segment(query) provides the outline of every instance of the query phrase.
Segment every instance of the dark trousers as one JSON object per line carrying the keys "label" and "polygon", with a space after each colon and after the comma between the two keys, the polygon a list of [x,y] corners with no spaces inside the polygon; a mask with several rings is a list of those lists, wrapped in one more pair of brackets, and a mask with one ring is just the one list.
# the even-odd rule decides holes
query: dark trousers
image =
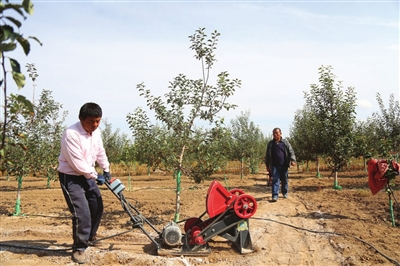
{"label": "dark trousers", "polygon": [[59,173],[60,184],[69,209],[72,214],[73,244],[73,250],[79,250],[84,251],[88,246],[88,241],[91,237],[95,236],[99,226],[103,212],[103,200],[99,188],[94,179],[87,179],[83,176],[76,176]]}

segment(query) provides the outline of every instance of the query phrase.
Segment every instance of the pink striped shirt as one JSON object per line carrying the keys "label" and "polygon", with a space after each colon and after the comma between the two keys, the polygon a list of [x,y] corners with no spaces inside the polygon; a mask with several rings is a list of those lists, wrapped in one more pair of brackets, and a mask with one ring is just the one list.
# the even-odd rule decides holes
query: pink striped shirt
{"label": "pink striped shirt", "polygon": [[65,174],[78,176],[83,175],[88,179],[92,178],[96,179],[98,175],[95,168],[95,162],[97,162],[104,171],[109,172],[109,164],[107,156],[104,149],[101,137],[100,129],[98,127],[91,135],[86,132],[79,121],[68,128],[64,133],[61,142],[61,151],[58,160],[59,162],[58,171]]}

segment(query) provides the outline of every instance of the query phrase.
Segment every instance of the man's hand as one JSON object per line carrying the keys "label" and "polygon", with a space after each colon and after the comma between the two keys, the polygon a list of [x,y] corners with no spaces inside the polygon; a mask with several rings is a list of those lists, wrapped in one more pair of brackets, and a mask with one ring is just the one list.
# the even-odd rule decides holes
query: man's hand
{"label": "man's hand", "polygon": [[98,185],[103,185],[105,182],[105,177],[102,175],[98,175],[96,181]]}
{"label": "man's hand", "polygon": [[296,164],[296,162],[295,161],[291,161],[291,166],[295,166]]}
{"label": "man's hand", "polygon": [[109,182],[110,181],[112,177],[110,173],[111,172],[103,172],[103,175],[106,181]]}

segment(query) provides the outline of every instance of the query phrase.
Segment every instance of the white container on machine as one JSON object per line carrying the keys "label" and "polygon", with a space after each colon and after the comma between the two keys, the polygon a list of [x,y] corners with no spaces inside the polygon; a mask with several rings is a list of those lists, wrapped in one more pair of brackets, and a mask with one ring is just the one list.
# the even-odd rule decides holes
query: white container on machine
{"label": "white container on machine", "polygon": [[121,191],[125,189],[125,187],[119,179],[116,179],[112,182],[111,182],[110,186],[111,190],[117,194],[119,194]]}

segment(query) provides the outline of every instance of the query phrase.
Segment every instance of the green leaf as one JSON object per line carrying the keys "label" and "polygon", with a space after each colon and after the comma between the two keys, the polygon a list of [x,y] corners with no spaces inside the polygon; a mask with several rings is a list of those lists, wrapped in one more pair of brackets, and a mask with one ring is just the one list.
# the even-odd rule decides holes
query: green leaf
{"label": "green leaf", "polygon": [[7,25],[4,25],[0,26],[0,38],[3,42],[4,41],[10,38],[14,32],[14,30],[11,26]]}
{"label": "green leaf", "polygon": [[34,113],[33,105],[26,97],[22,95],[18,95],[17,98],[18,101],[24,104],[24,105],[30,112],[32,116]]}
{"label": "green leaf", "polygon": [[28,40],[22,37],[18,37],[17,40],[19,42],[23,49],[26,55],[28,55],[30,51],[30,44]]}
{"label": "green leaf", "polygon": [[14,59],[10,58],[9,57],[11,67],[13,72],[17,72],[20,73],[21,71],[19,62]]}
{"label": "green leaf", "polygon": [[6,16],[5,18],[12,22],[19,28],[21,27],[22,23],[14,18],[9,16]]}
{"label": "green leaf", "polygon": [[21,9],[21,5],[15,4],[6,4],[5,6],[1,7],[0,8],[0,12],[1,14],[4,10],[11,9],[12,9],[18,13],[25,19],[26,19],[26,17]]}
{"label": "green leaf", "polygon": [[30,0],[24,0],[22,4],[22,7],[23,5],[25,11],[30,15],[32,15],[34,13],[34,9],[33,4]]}
{"label": "green leaf", "polygon": [[33,39],[38,42],[41,46],[43,45],[38,38],[37,38],[33,36],[29,36],[28,38]]}
{"label": "green leaf", "polygon": [[23,88],[26,82],[25,77],[22,73],[18,72],[16,72],[12,71],[12,75],[15,82],[19,89]]}
{"label": "green leaf", "polygon": [[15,50],[16,46],[16,44],[14,43],[4,43],[0,44],[0,52],[12,51]]}

